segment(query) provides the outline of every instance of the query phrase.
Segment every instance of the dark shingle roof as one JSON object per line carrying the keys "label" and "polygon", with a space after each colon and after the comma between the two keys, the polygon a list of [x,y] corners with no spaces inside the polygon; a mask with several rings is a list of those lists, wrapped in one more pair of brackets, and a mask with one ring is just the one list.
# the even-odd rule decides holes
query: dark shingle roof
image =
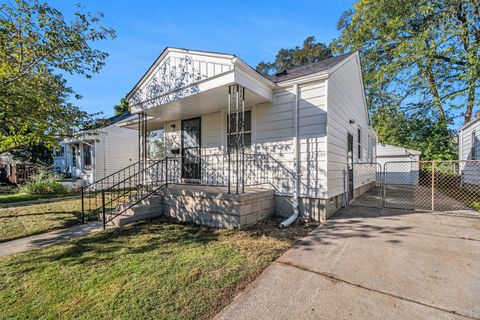
{"label": "dark shingle roof", "polygon": [[265,76],[273,82],[279,82],[292,79],[299,77],[305,76],[310,74],[322,72],[327,70],[334,66],[351,55],[353,53],[344,54],[326,59],[318,62],[303,66],[283,71],[275,75],[271,75]]}

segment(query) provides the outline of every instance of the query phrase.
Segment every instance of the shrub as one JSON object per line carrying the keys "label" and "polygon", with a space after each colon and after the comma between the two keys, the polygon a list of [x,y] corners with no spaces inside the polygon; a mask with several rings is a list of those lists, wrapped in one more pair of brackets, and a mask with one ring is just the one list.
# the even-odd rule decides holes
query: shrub
{"label": "shrub", "polygon": [[19,192],[29,194],[45,194],[64,193],[67,191],[58,180],[58,177],[51,171],[47,169],[40,169],[29,181],[19,187]]}

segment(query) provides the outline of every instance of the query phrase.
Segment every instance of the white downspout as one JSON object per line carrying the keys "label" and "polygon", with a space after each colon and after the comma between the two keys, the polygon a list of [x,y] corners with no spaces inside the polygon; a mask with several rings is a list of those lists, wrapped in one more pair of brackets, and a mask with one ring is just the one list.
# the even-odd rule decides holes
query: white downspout
{"label": "white downspout", "polygon": [[299,210],[298,210],[300,182],[299,179],[300,178],[299,171],[300,166],[299,149],[299,125],[298,121],[299,107],[299,99],[298,97],[299,93],[298,88],[298,84],[294,84],[293,89],[295,97],[294,104],[294,116],[293,114],[294,121],[293,125],[294,125],[293,131],[294,135],[293,140],[294,153],[295,179],[295,185],[292,204],[293,208],[293,214],[287,219],[280,223],[280,228],[286,227],[290,225],[298,219],[299,215]]}

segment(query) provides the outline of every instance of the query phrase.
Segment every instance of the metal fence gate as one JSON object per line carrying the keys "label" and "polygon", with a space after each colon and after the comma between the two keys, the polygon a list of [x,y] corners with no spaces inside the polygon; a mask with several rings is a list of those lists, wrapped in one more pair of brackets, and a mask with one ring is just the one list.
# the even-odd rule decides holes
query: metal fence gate
{"label": "metal fence gate", "polygon": [[390,208],[416,210],[445,211],[471,211],[480,212],[480,160],[465,160],[463,161],[397,161],[387,162],[382,165],[375,163],[358,163],[353,166],[354,195],[350,205],[383,208]]}

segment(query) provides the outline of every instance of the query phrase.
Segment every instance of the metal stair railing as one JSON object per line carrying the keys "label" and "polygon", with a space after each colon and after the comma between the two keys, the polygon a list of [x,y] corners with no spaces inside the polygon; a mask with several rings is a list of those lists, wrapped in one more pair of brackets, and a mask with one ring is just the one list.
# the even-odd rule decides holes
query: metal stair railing
{"label": "metal stair railing", "polygon": [[161,188],[167,185],[168,163],[165,158],[157,161],[155,160],[147,161],[147,165],[139,171],[105,189],[102,189],[101,194],[102,203],[101,207],[103,228],[110,222],[117,217],[123,214],[128,210],[158,191]]}

